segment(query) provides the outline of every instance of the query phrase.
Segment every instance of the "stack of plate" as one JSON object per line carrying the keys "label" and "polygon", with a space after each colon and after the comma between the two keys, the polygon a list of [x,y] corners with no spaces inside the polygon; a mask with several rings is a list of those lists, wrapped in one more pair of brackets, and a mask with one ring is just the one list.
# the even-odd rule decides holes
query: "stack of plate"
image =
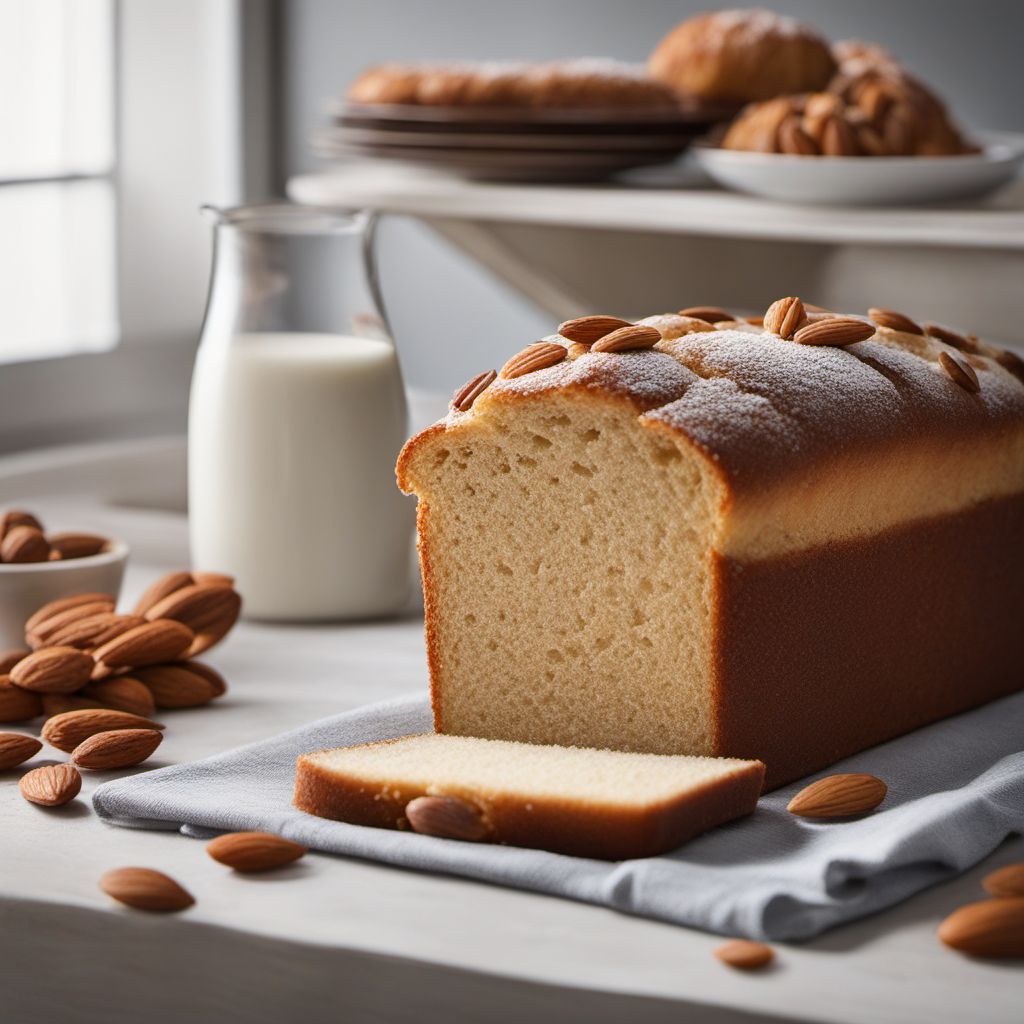
{"label": "stack of plate", "polygon": [[451,172],[478,179],[533,181],[566,181],[597,180],[627,169],[672,162],[693,140],[732,112],[708,108],[648,109],[598,108],[563,110],[541,109],[347,104],[335,111],[333,125],[319,133],[314,143],[319,154],[334,159],[358,157],[394,161]]}

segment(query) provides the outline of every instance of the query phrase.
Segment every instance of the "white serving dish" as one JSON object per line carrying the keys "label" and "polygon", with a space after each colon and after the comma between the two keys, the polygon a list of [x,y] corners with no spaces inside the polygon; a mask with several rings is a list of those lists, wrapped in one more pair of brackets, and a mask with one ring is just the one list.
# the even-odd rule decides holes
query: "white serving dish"
{"label": "white serving dish", "polygon": [[89,592],[108,593],[117,601],[130,548],[126,544],[112,539],[107,550],[95,555],[81,558],[48,562],[0,564],[0,646],[7,648],[24,647],[24,622],[46,602],[77,593]]}
{"label": "white serving dish", "polygon": [[727,150],[699,145],[690,149],[701,168],[720,185],[770,199],[806,204],[859,205],[906,205],[962,199],[984,195],[1014,179],[1024,159],[1024,136],[1008,133],[980,133],[975,136],[982,148],[980,153],[946,157],[811,157]]}

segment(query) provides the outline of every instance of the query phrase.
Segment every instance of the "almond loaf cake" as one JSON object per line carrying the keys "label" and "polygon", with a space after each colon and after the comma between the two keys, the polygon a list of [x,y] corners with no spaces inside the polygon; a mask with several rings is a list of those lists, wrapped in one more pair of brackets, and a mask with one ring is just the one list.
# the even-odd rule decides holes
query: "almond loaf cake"
{"label": "almond loaf cake", "polygon": [[754,810],[765,778],[763,764],[731,759],[635,754],[426,734],[303,755],[297,762],[295,805],[306,812],[363,826],[414,830],[444,837],[536,848],[578,856],[615,860],[654,855],[674,849],[692,837]]}
{"label": "almond loaf cake", "polygon": [[788,297],[772,304],[760,326],[715,309],[690,309],[633,323],[602,316],[577,319],[456,392],[448,417],[411,439],[398,459],[398,483],[416,496],[434,725],[439,733],[635,751],[761,759],[772,787],[805,775],[861,749],[1024,687],[1019,631],[1024,605],[1024,363],[1012,353],[890,310],[872,309],[869,317],[840,316]]}

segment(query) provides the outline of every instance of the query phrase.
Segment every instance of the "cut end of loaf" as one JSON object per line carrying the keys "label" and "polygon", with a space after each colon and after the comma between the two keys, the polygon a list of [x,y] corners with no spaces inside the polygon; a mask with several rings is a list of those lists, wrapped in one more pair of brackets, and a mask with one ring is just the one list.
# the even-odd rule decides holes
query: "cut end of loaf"
{"label": "cut end of loaf", "polygon": [[428,734],[305,755],[298,760],[295,804],[312,814],[361,825],[407,830],[405,807],[420,796],[453,796],[479,808],[493,842],[605,859],[647,856],[670,850],[703,831],[753,810],[763,784],[764,766],[756,761],[663,755],[538,745],[455,736]]}

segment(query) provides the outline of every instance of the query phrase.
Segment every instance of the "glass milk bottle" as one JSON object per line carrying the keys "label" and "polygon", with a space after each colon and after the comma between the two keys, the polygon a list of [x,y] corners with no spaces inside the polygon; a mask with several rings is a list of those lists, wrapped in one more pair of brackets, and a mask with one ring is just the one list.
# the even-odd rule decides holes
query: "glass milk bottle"
{"label": "glass milk bottle", "polygon": [[193,566],[234,576],[248,617],[283,620],[332,620],[382,615],[400,610],[408,599],[412,502],[396,489],[394,462],[407,433],[407,412],[400,370],[379,299],[372,254],[373,218],[365,213],[322,210],[279,204],[221,210],[205,208],[215,216],[213,266],[208,301],[192,383],[189,416],[189,516]]}

